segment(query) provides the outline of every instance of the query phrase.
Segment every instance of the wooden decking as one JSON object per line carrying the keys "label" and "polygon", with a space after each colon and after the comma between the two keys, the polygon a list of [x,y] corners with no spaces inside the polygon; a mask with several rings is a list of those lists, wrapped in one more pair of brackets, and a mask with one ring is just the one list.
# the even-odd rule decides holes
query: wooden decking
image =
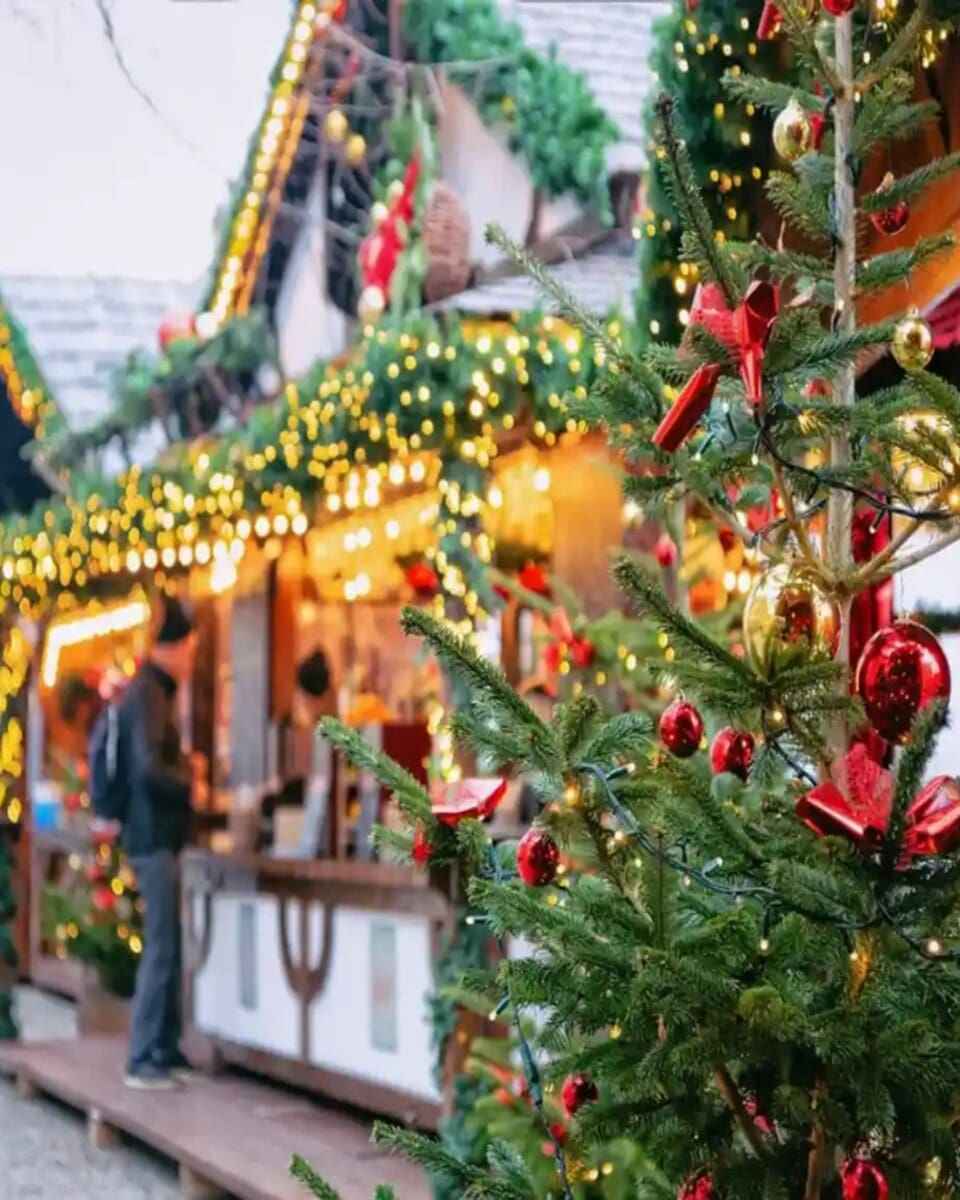
{"label": "wooden decking", "polygon": [[288,1176],[292,1155],[301,1154],[339,1190],[342,1200],[370,1200],[377,1182],[393,1183],[401,1200],[427,1200],[430,1193],[425,1177],[414,1165],[384,1155],[369,1143],[370,1121],[242,1076],[204,1077],[173,1093],[136,1093],[123,1086],[124,1044],[117,1038],[83,1038],[21,1045],[11,1044],[0,1048],[0,1071],[15,1078],[23,1096],[46,1093],[86,1113],[92,1142],[107,1149],[118,1131],[148,1145],[178,1163],[184,1195],[196,1199],[226,1194],[241,1200],[304,1200],[307,1193]]}

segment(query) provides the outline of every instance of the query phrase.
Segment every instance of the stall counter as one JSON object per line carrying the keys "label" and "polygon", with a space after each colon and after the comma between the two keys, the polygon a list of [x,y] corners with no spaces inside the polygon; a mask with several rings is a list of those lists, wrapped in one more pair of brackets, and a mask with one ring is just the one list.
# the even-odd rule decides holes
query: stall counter
{"label": "stall counter", "polygon": [[435,1128],[441,1109],[427,1009],[442,932],[452,924],[452,909],[447,897],[424,877],[399,866],[359,861],[289,859],[250,854],[220,854],[192,848],[183,859],[184,1005],[186,1043],[190,1056],[203,1065],[233,1064],[422,1127]]}

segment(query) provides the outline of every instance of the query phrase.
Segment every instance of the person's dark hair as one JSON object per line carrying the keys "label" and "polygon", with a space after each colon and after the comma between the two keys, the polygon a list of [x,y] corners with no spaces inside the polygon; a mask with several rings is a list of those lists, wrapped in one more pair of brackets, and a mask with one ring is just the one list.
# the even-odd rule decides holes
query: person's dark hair
{"label": "person's dark hair", "polygon": [[157,644],[173,644],[183,641],[193,632],[194,626],[188,611],[180,600],[175,597],[163,597],[163,614],[156,638]]}
{"label": "person's dark hair", "polygon": [[318,649],[303,660],[297,668],[296,679],[298,688],[311,697],[318,699],[326,693],[330,685],[330,671],[328,662],[322,651]]}

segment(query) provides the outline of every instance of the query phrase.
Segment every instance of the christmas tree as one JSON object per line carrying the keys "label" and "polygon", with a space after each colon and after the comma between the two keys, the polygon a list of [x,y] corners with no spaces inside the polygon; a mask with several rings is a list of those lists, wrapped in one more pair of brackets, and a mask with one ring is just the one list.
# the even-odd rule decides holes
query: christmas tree
{"label": "christmas tree", "polygon": [[[853,0],[825,0],[813,15],[806,0],[781,0],[774,15],[795,56],[795,85],[731,74],[730,96],[776,114],[772,135],[781,163],[768,194],[800,238],[785,232],[778,245],[716,238],[669,95],[658,100],[662,164],[700,282],[682,344],[634,357],[518,250],[515,254],[603,352],[607,368],[583,410],[630,464],[627,492],[654,519],[696,499],[729,532],[761,550],[765,566],[746,599],[740,655],[672,603],[656,574],[627,556],[614,569],[629,604],[667,638],[674,654],[656,672],[663,694],[660,714],[610,712],[584,689],[544,721],[466,639],[420,609],[404,613],[405,632],[424,639],[468,700],[451,719],[452,732],[482,770],[524,773],[544,799],[541,813],[517,845],[493,843],[481,818],[489,808],[482,800],[438,813],[427,790],[345,728],[328,721],[327,736],[395,792],[410,829],[381,835],[381,847],[437,869],[459,865],[473,917],[501,947],[492,968],[464,979],[464,1002],[478,999],[511,1036],[509,1062],[550,1153],[546,1180],[523,1132],[494,1128],[485,1164],[465,1163],[435,1139],[378,1126],[377,1140],[414,1158],[463,1196],[501,1200],[626,1196],[652,1200],[946,1200],[960,1189],[956,1101],[960,1085],[960,784],[926,771],[950,693],[948,659],[933,633],[889,612],[889,579],[960,538],[960,390],[927,370],[934,352],[930,326],[914,311],[874,324],[857,322],[860,301],[898,284],[908,305],[912,269],[951,243],[946,236],[882,245],[909,225],[911,201],[960,162],[960,156],[930,162],[871,191],[858,185],[867,164],[936,115],[913,97],[913,64],[939,36],[923,6],[880,6],[891,20],[878,29],[873,7]],[[858,366],[890,352],[903,374],[872,393],[858,383]],[[753,532],[739,519],[729,493],[769,507],[770,519]],[[295,1172],[317,1196],[336,1195],[300,1161]]]}

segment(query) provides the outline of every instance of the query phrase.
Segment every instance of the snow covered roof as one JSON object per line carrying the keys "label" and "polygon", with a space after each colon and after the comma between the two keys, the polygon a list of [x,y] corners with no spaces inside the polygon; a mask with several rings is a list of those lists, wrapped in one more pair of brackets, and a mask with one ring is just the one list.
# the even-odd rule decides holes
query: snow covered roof
{"label": "snow covered roof", "polygon": [[165,312],[192,311],[200,285],[179,282],[92,276],[5,275],[0,278],[2,294],[22,324],[60,410],[70,426],[79,430],[104,414],[107,407],[111,374],[136,348],[156,349],[159,325]]}

